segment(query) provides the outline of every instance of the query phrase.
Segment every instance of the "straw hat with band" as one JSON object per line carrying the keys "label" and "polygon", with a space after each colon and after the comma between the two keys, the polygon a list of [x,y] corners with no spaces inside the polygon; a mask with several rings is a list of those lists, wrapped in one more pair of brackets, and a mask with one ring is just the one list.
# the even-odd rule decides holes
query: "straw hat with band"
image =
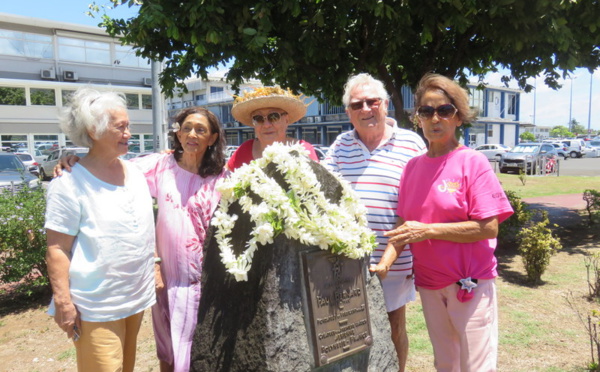
{"label": "straw hat with band", "polygon": [[294,95],[289,89],[285,90],[279,87],[262,87],[246,92],[240,96],[236,96],[231,112],[235,119],[243,124],[253,127],[252,114],[254,111],[265,108],[276,108],[286,111],[289,124],[296,122],[306,115],[306,106],[302,100],[300,95]]}

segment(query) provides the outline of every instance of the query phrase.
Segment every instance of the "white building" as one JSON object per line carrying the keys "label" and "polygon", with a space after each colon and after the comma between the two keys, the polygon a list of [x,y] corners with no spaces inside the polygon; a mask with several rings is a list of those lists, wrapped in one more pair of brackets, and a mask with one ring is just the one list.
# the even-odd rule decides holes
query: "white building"
{"label": "white building", "polygon": [[108,89],[123,92],[127,99],[133,137],[130,148],[137,151],[147,151],[153,148],[152,123],[151,69],[148,61],[138,57],[130,46],[122,46],[118,40],[107,35],[103,29],[0,13],[0,141],[3,147],[24,147],[31,150],[44,143],[53,143],[63,146],[70,142],[60,131],[58,125],[58,114],[68,95],[78,88],[87,85],[97,89]]}

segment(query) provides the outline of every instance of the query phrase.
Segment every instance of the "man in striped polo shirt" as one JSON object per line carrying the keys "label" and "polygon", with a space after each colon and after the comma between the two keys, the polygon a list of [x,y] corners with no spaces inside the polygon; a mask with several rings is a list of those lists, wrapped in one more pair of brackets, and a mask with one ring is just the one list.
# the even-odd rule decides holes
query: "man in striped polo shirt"
{"label": "man in striped polo shirt", "polygon": [[[346,84],[343,99],[347,114],[354,129],[339,135],[331,146],[323,164],[331,170],[337,172],[350,183],[368,210],[369,227],[376,233],[378,245],[370,258],[371,267],[378,264],[385,250],[388,238],[384,237],[383,233],[394,228],[397,218],[396,212],[400,179],[406,164],[411,158],[420,155],[426,151],[426,147],[420,136],[411,131],[398,128],[393,120],[387,119],[390,124],[386,124],[387,110],[389,97],[382,83],[365,73],[349,77]],[[408,340],[405,321],[405,304],[415,300],[416,295],[412,275],[412,255],[408,245],[401,255],[388,270],[387,274],[380,277],[391,328],[392,339],[398,356],[400,371],[404,371],[408,352]]]}

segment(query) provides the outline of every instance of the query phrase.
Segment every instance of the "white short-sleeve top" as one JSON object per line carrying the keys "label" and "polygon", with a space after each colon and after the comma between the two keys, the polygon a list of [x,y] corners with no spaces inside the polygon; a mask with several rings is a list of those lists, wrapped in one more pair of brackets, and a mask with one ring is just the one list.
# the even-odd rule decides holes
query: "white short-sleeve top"
{"label": "white short-sleeve top", "polygon": [[[51,182],[48,191],[45,228],[76,237],[72,248],[69,272],[71,297],[84,321],[100,322],[118,320],[135,314],[155,304],[154,260],[155,234],[151,196],[144,176],[134,164],[125,161],[127,175],[124,186],[117,186],[101,181],[80,164],[74,166],[71,173],[64,172],[62,176]],[[49,313],[53,314],[55,304],[51,303]]]}

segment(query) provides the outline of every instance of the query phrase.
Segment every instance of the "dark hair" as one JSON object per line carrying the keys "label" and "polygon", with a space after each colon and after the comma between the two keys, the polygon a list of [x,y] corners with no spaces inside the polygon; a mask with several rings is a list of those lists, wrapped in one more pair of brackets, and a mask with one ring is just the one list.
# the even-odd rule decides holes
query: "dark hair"
{"label": "dark hair", "polygon": [[[181,126],[188,116],[194,114],[199,114],[207,118],[210,128],[211,133],[217,133],[218,137],[212,146],[209,146],[204,154],[203,158],[198,170],[198,174],[202,177],[206,177],[212,175],[217,175],[221,173],[225,165],[225,146],[226,144],[224,132],[215,114],[204,108],[200,107],[189,107],[179,112],[174,119]],[[176,134],[172,132],[173,143],[174,147],[174,156],[177,161],[181,159],[183,152],[183,147]]]}

